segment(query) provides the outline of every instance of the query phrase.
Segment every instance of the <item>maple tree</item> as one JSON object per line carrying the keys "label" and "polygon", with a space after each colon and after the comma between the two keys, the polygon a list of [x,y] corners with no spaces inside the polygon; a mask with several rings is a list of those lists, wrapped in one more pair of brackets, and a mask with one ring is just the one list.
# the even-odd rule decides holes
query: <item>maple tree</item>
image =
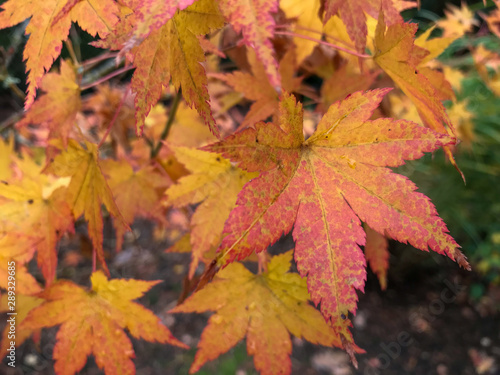
{"label": "maple tree", "polygon": [[[133,349],[125,329],[135,338],[186,348],[152,312],[134,301],[159,282],[116,278],[107,263],[115,254],[104,241],[105,222],[113,221],[116,254],[124,247],[124,237],[138,218],[149,218],[172,247],[166,251],[190,252],[191,260],[179,303],[170,313],[215,311],[200,338],[192,374],[245,338],[257,370],[264,374],[291,373],[291,334],[317,344],[345,349],[356,365],[355,353],[361,353],[351,334],[351,315],[356,313],[359,290],[363,293],[368,264],[385,290],[389,264],[388,239],[392,239],[447,256],[468,270],[469,264],[431,202],[408,178],[390,170],[442,148],[447,159],[461,172],[453,156],[460,139],[469,143],[473,137],[462,120],[469,115],[464,104],[457,101],[461,72],[436,59],[453,42],[479,24],[467,6],[448,8],[445,19],[418,35],[418,25],[404,20],[400,13],[417,5],[413,1],[265,0],[9,0],[1,5],[0,29],[26,22],[24,54],[27,78],[24,112],[13,126],[13,137],[0,141],[0,288],[7,289],[7,262],[16,261],[18,328],[17,346],[46,327],[59,326],[53,355],[56,374],[74,374],[83,368],[90,354],[105,374],[134,374]],[[91,289],[59,277],[61,243],[85,223],[92,250]],[[472,52],[479,72],[493,92],[498,93],[498,55],[479,46]],[[94,38],[91,45],[98,55],[84,61],[70,34],[74,23]],[[291,232],[296,248],[272,257],[267,248]],[[481,16],[497,36],[499,9]],[[179,234],[169,218],[177,214],[187,223]],[[44,283],[27,267],[35,255]],[[258,272],[251,273],[240,260],[257,261]],[[100,69],[101,64],[114,62],[112,70]],[[289,272],[293,258],[299,273]],[[3,292],[0,307],[6,310]],[[454,103],[449,111],[443,101]]]}

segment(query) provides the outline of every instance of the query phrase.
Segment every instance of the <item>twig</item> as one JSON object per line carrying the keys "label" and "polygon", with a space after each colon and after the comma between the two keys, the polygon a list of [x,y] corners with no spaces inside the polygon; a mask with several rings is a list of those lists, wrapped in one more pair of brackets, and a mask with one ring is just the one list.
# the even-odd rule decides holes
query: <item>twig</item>
{"label": "twig", "polygon": [[331,43],[310,37],[303,35],[285,31],[275,31],[275,34],[301,38],[331,47],[331,48],[339,50],[350,54],[361,58],[372,58],[373,56],[356,52],[340,46],[335,45]]}
{"label": "twig", "polygon": [[96,86],[112,78],[128,71],[135,68],[134,66],[130,65],[124,67],[114,71],[111,73],[87,85],[85,85],[81,87],[81,91],[83,91]]}
{"label": "twig", "polygon": [[[321,35],[323,35],[328,38],[336,42],[343,44],[348,47],[352,47],[353,46],[348,43],[347,43],[341,39],[334,36],[323,31],[321,31],[306,27],[299,25],[294,25],[294,29],[297,29]],[[290,25],[286,24],[275,25],[275,29],[287,29],[291,31]]]}
{"label": "twig", "polygon": [[150,156],[152,160],[157,156],[161,149],[163,142],[167,137],[169,133],[171,127],[175,119],[176,113],[180,102],[182,97],[181,89],[179,88],[173,100],[172,105],[170,109],[169,116],[165,126],[160,136],[158,143],[155,148],[151,150]]}

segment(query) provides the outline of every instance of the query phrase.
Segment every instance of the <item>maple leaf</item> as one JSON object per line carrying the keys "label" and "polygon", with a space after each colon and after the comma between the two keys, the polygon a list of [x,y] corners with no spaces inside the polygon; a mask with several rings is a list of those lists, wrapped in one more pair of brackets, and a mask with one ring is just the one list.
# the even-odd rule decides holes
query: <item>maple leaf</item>
{"label": "maple leaf", "polygon": [[46,123],[50,130],[49,138],[61,138],[66,146],[69,133],[76,122],[76,116],[81,107],[80,89],[76,79],[74,68],[70,61],[61,60],[60,74],[54,73],[49,73],[43,77],[41,84],[41,89],[47,93],[39,98],[33,105],[22,120],[16,126],[24,126],[30,124],[41,124]]}
{"label": "maple leaf", "polygon": [[36,249],[32,240],[8,234],[0,237],[0,286],[4,289],[8,289],[9,283],[9,265],[11,261],[15,261],[15,289],[18,293],[25,294],[34,294],[40,292],[41,289],[35,278],[29,273],[25,266],[25,264],[31,260]]}
{"label": "maple leaf", "polygon": [[[417,67],[429,52],[415,45],[413,39],[418,26],[414,24],[404,23],[397,23],[386,28],[383,14],[381,13],[377,27],[374,44],[375,52],[374,60],[391,78],[412,101],[415,105],[425,125],[440,133],[447,134],[446,125],[455,136],[455,130],[440,99],[440,95],[431,83],[429,78]],[[443,147],[450,161],[464,178],[463,174],[458,168],[449,147]]]}
{"label": "maple leaf", "polygon": [[[108,184],[113,194],[117,206],[126,224],[130,225],[137,216],[153,219],[158,222],[166,225],[165,213],[159,204],[162,192],[165,190],[169,183],[164,176],[159,173],[151,166],[147,166],[135,171],[127,161],[123,160],[118,162],[113,160],[104,160],[102,163],[103,172],[108,176]],[[123,243],[123,236],[125,232],[125,227],[121,225],[116,225],[116,248],[118,252],[121,248]]]}
{"label": "maple leaf", "polygon": [[106,374],[135,374],[135,368],[131,358],[135,357],[132,344],[124,331],[125,327],[133,337],[153,342],[167,343],[187,349],[184,344],[177,340],[171,333],[151,311],[132,301],[142,296],[159,281],[126,280],[122,279],[108,280],[100,270],[91,275],[92,289],[88,291],[69,281],[58,281],[39,295],[46,300],[41,305],[32,310],[20,325],[21,329],[38,329],[60,325],[56,338],[57,342],[52,355],[55,361],[54,370],[59,375],[71,375],[81,370],[85,364],[87,357],[92,354],[99,368],[104,369]]}
{"label": "maple leaf", "polygon": [[385,290],[387,286],[387,271],[389,267],[389,263],[388,240],[384,235],[377,232],[366,225],[364,228],[366,233],[365,256],[368,263],[371,269],[377,276],[382,290]]}
{"label": "maple leaf", "polygon": [[37,247],[37,261],[48,286],[55,277],[57,262],[57,253],[56,246],[59,239],[66,231],[73,231],[73,222],[70,208],[65,200],[64,193],[66,181],[62,179],[53,181],[47,176],[40,174],[41,167],[36,166],[32,172],[35,176],[24,175],[22,180],[7,182],[0,184],[0,197],[4,197],[4,201],[0,203],[0,232],[10,234],[8,242],[13,240],[13,236],[20,237],[17,249],[11,249],[15,251],[26,252],[30,246]]}
{"label": "maple leaf", "polygon": [[378,74],[378,72],[371,72],[373,73],[366,72],[363,74],[354,70],[351,64],[345,64],[338,69],[327,79],[323,83],[321,90],[322,103],[318,106],[321,112],[325,112],[331,104],[339,100],[341,100],[351,93],[357,91],[362,91],[366,90],[371,86]]}
{"label": "maple leaf", "polygon": [[11,156],[13,154],[14,146],[14,138],[10,136],[9,140],[0,140],[0,181],[6,181],[10,179],[12,175],[12,171],[11,166],[12,163]]}
{"label": "maple leaf", "polygon": [[137,23],[134,27],[133,37],[140,40],[145,39],[150,33],[159,29],[169,20],[174,16],[177,10],[182,10],[193,4],[197,0],[138,0],[128,0],[124,2],[137,13]]}
{"label": "maple leaf", "polygon": [[376,19],[379,17],[379,12],[384,14],[389,24],[402,22],[403,20],[399,13],[400,10],[393,0],[324,0],[324,7],[325,11],[324,20],[325,25],[329,19],[334,15],[338,14],[345,25],[350,38],[355,44],[356,50],[361,53],[365,51],[367,31],[365,12]]}
{"label": "maple leaf", "polygon": [[226,159],[218,155],[198,150],[181,147],[173,148],[175,156],[191,173],[190,175],[180,178],[177,184],[170,187],[166,193],[168,197],[167,204],[177,207],[202,202],[197,208],[191,219],[191,224],[193,228],[191,232],[192,260],[188,274],[192,278],[200,260],[203,259],[204,254],[219,243],[224,224],[236,201],[236,197],[246,183],[257,174],[245,172],[234,166]]}
{"label": "maple leaf", "polygon": [[[135,94],[136,120],[137,133],[142,135],[144,120],[154,104],[159,100],[163,86],[167,86],[171,78],[176,90],[182,89],[183,95],[186,101],[191,107],[194,105],[213,133],[218,136],[218,130],[212,115],[209,103],[210,99],[206,86],[207,79],[204,67],[200,63],[206,59],[197,36],[205,34],[224,25],[224,20],[213,0],[199,0],[192,5],[181,11],[177,11],[174,17],[159,29],[154,31],[138,46],[132,50],[133,58],[133,63],[136,68],[131,83],[131,88]],[[112,46],[118,49],[122,46]]]}
{"label": "maple leaf", "polygon": [[243,43],[254,50],[258,59],[262,62],[270,83],[275,88],[280,88],[281,79],[278,70],[278,65],[273,52],[274,50],[270,39],[274,36],[274,30],[275,22],[272,13],[276,13],[278,9],[278,0],[219,0],[220,11],[227,17],[231,25],[237,32],[241,32],[243,37]]}
{"label": "maple leaf", "polygon": [[491,32],[500,38],[500,0],[493,0],[495,4],[497,9],[491,12],[487,15],[480,13],[481,17],[486,21]]}
{"label": "maple leaf", "polygon": [[[88,231],[98,258],[106,272],[109,272],[104,259],[103,242],[103,222],[100,205],[104,204],[111,215],[115,220],[115,225],[121,225],[129,229],[116,205],[111,191],[102,173],[99,161],[97,145],[85,141],[86,150],[76,141],[70,138],[67,148],[54,158],[45,171],[61,177],[71,177],[65,198],[72,208],[73,215],[76,219],[83,214],[88,223]],[[53,145],[61,150],[62,146],[60,142],[54,140]]]}
{"label": "maple leaf", "polygon": [[[301,27],[298,31],[301,35],[312,38],[318,38],[318,32],[321,33],[322,29],[322,23],[318,15],[320,8],[320,0],[314,0],[306,1],[298,0],[280,0],[280,8],[285,14],[287,18],[295,19],[296,24]],[[301,64],[305,58],[310,55],[317,44],[316,42],[300,37],[294,37],[293,41],[296,47],[295,50],[297,58],[297,62]]]}
{"label": "maple leaf", "polygon": [[361,220],[380,233],[386,233],[392,238],[426,251],[430,249],[456,260],[464,267],[469,266],[428,197],[416,191],[416,186],[405,177],[393,173],[386,166],[395,167],[444,145],[451,144],[456,140],[448,136],[403,120],[384,119],[368,120],[390,88],[365,92],[358,92],[332,105],[319,123],[315,132],[309,139],[303,140],[302,107],[293,97],[285,95],[280,106],[280,117],[277,123],[257,123],[254,129],[247,129],[205,148],[210,151],[220,153],[238,163],[240,167],[251,172],[260,171],[260,175],[244,187],[225,225],[218,263],[223,265],[236,259],[243,259],[254,251],[260,252],[293,228],[293,237],[296,242],[295,259],[300,274],[308,279],[309,290],[315,304],[321,303],[321,313],[351,342],[345,319],[348,311],[355,312],[357,299],[356,289],[363,290],[366,274],[364,257],[358,245],[365,245],[365,234],[361,227]]}
{"label": "maple leaf", "polygon": [[[248,56],[248,60],[252,70],[252,74],[240,71],[226,74],[219,74],[213,75],[222,80],[235,90],[242,93],[248,99],[254,101],[239,128],[243,128],[274,115],[278,115],[279,99],[279,95],[268,79],[265,72],[265,68],[261,62],[256,59],[254,54],[249,49]],[[279,68],[281,83],[280,85],[285,91],[290,92],[297,90],[301,83],[302,78],[294,77],[295,69],[295,53],[294,49],[289,49],[280,61]]]}
{"label": "maple leaf", "polygon": [[305,339],[313,343],[328,346],[342,347],[341,339],[335,331],[326,324],[321,314],[308,303],[309,299],[306,283],[298,274],[288,273],[293,252],[289,252],[273,257],[268,265],[267,272],[257,275],[250,272],[240,263],[233,263],[219,273],[212,282],[169,312],[178,313],[216,311],[209,319],[207,327],[203,330],[194,361],[190,369],[190,373],[196,372],[206,362],[216,358],[230,349],[246,336],[248,354],[253,355],[256,369],[262,374],[289,374],[291,370],[290,356],[292,348],[289,332],[297,337]]}
{"label": "maple leaf", "polygon": [[448,9],[444,10],[446,18],[438,20],[436,23],[437,26],[443,29],[443,34],[445,37],[454,36],[458,37],[462,36],[467,32],[471,31],[474,26],[478,26],[479,24],[478,20],[475,19],[475,14],[468,7],[463,1],[460,8],[452,4],[446,4]]}
{"label": "maple leaf", "polygon": [[[16,348],[19,348],[25,340],[32,336],[36,336],[39,340],[40,336],[40,330],[26,329],[19,326],[31,310],[40,305],[43,301],[43,299],[36,297],[17,293],[15,297],[15,305],[9,304],[8,294],[3,294],[0,298],[0,312],[12,312],[12,306],[15,306],[15,320],[16,324],[15,337],[15,344]],[[10,353],[9,347],[11,346],[11,339],[9,339],[9,324],[3,331],[0,347],[1,353],[4,353],[3,358]],[[16,282],[17,280],[17,272],[16,274]]]}
{"label": "maple leaf", "polygon": [[[118,8],[114,0],[82,0],[77,4],[72,0],[49,0],[45,1],[25,0],[10,0],[1,5],[3,10],[0,14],[0,29],[14,26],[28,18],[31,18],[24,33],[30,36],[26,44],[23,55],[26,65],[28,87],[25,108],[27,109],[33,104],[37,89],[45,72],[49,70],[55,60],[59,55],[62,49],[62,41],[67,39],[72,20],[77,21],[82,28],[94,36],[98,33],[103,37],[117,21]],[[69,3],[71,7],[65,7]]]}

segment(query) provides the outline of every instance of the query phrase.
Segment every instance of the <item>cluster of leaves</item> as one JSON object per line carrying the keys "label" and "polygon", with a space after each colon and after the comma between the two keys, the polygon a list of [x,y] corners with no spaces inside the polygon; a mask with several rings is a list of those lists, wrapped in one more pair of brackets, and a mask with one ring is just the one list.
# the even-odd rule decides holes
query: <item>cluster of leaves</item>
{"label": "cluster of leaves", "polygon": [[[404,21],[399,12],[417,5],[409,1],[182,0],[63,0],[37,1],[10,0],[2,5],[0,28],[12,27],[27,20],[24,56],[28,76],[24,115],[15,124],[15,137],[0,143],[0,268],[5,276],[7,261],[15,260],[18,319],[17,346],[44,327],[60,325],[54,352],[56,374],[72,374],[82,369],[90,354],[107,374],[132,374],[134,352],[124,329],[137,338],[184,347],[154,314],[134,301],[155,285],[154,281],[110,279],[103,246],[103,212],[110,215],[116,231],[116,251],[121,251],[124,235],[138,216],[147,218],[168,229],[167,211],[177,211],[189,219],[190,229],[170,250],[191,251],[192,258],[184,295],[197,290],[171,312],[177,313],[215,311],[201,337],[191,372],[224,353],[246,336],[248,350],[261,374],[290,373],[291,334],[315,343],[345,348],[355,362],[354,353],[362,351],[353,343],[349,314],[356,313],[357,291],[364,291],[367,261],[385,288],[388,263],[387,238],[448,256],[467,269],[469,265],[431,202],[410,180],[389,170],[442,147],[449,161],[458,169],[453,154],[458,138],[472,142],[472,134],[466,122],[453,121],[453,111],[466,108],[456,98],[459,71],[435,60],[445,49],[479,22],[467,8],[453,9],[437,27],[445,31],[441,37],[432,37],[434,27],[416,36],[418,25]],[[90,289],[57,278],[59,240],[73,231],[78,219],[86,222],[93,249],[93,270]],[[73,23],[97,39],[91,44],[105,52],[82,62],[69,34]],[[478,71],[493,91],[498,90],[498,59],[489,51],[477,47]],[[292,252],[271,257],[266,248],[291,231],[295,241],[294,258],[299,274],[289,272]],[[43,286],[28,272],[25,265],[35,256],[45,282]],[[483,16],[494,34],[498,32],[498,9]],[[111,87],[107,81],[133,70],[131,81]],[[259,272],[254,275],[236,260],[257,259]],[[98,76],[100,64],[109,59],[117,64],[113,72]],[[63,41],[71,58],[48,72],[61,53]],[[2,295],[2,307],[7,307],[8,294]],[[452,103],[448,113],[443,103],[446,99]],[[252,103],[244,116],[239,109]],[[1,278],[0,285],[7,290],[6,277]],[[182,208],[197,204],[194,212]],[[6,331],[1,349],[7,349]]]}

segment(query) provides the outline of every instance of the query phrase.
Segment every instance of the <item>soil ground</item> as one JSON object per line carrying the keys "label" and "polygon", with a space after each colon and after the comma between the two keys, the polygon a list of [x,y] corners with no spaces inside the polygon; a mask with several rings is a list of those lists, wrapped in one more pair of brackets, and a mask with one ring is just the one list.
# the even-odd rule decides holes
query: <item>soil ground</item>
{"label": "soil ground", "polygon": [[[354,369],[345,353],[338,349],[320,347],[295,338],[292,359],[293,374],[353,375],[358,374],[368,375],[383,374],[447,375],[500,374],[500,315],[499,311],[500,289],[491,286],[481,298],[473,301],[469,296],[469,286],[478,279],[477,273],[460,270],[456,264],[436,254],[424,253],[403,245],[391,243],[391,266],[387,291],[381,291],[376,277],[369,272],[365,293],[360,293],[357,315],[352,318],[354,325],[352,330],[356,343],[367,352],[358,356],[359,369]],[[163,253],[169,244],[153,240],[152,225],[146,221],[137,221],[134,226],[139,239],[126,243],[123,251],[109,262],[112,277],[138,278],[164,281],[149,292],[140,302],[158,314],[175,336],[193,348],[189,351],[133,339],[136,357],[137,375],[186,374],[193,359],[197,342],[210,314],[168,314],[181,292],[182,281],[189,262],[189,254]],[[53,374],[52,352],[57,328],[44,329],[39,348],[30,340],[17,349],[18,367],[12,369],[3,362],[0,366],[0,374],[10,375],[19,374]],[[69,278],[82,285],[86,285],[91,271],[91,259],[83,257],[78,264],[70,265],[68,254],[85,244],[85,234],[63,241],[60,251],[60,278]],[[240,343],[236,348],[203,368],[200,374],[256,374],[251,358],[246,355],[245,343]],[[292,238],[286,236],[271,249],[272,254],[293,248]],[[103,374],[90,358],[81,374]],[[109,249],[113,249],[113,239],[104,242]],[[76,232],[85,232],[82,225]],[[107,238],[113,238],[110,229]]]}

